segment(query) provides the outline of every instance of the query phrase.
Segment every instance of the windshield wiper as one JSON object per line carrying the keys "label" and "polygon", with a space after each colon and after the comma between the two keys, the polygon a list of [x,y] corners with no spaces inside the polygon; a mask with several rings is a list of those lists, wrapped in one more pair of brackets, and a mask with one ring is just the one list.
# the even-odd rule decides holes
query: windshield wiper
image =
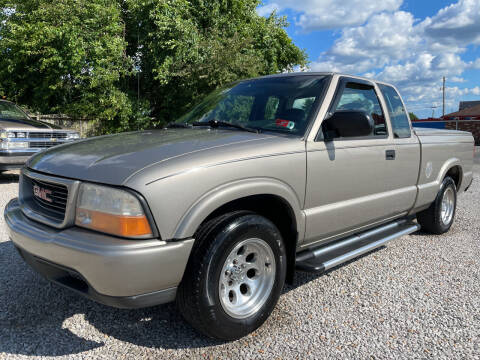
{"label": "windshield wiper", "polygon": [[190,128],[193,126],[187,123],[181,123],[171,122],[167,124],[165,128]]}
{"label": "windshield wiper", "polygon": [[237,129],[244,131],[256,133],[259,133],[260,131],[259,129],[246,127],[241,125],[215,120],[210,120],[207,122],[194,122],[190,125],[195,126],[209,126],[212,128],[225,127],[229,127]]}

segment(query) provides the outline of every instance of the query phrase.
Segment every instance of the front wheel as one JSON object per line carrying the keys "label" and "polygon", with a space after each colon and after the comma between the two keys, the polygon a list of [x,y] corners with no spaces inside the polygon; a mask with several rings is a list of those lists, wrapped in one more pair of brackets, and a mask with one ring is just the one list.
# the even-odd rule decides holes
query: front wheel
{"label": "front wheel", "polygon": [[285,282],[286,270],[286,258],[285,249],[280,232],[272,222],[265,218],[256,214],[247,212],[234,212],[209,221],[198,232],[195,246],[177,294],[177,305],[184,318],[195,328],[208,336],[223,340],[234,340],[244,336],[261,326],[275,307]]}
{"label": "front wheel", "polygon": [[443,181],[439,192],[435,200],[429,208],[417,214],[417,219],[423,229],[434,234],[443,234],[449,230],[453,223],[456,210],[457,192],[454,180],[450,177],[446,177]]}

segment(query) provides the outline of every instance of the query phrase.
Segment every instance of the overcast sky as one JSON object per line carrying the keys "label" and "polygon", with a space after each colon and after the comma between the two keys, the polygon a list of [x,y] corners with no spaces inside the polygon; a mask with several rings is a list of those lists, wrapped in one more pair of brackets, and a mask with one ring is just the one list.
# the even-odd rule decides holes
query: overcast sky
{"label": "overcast sky", "polygon": [[447,77],[447,99],[446,112],[458,111],[459,100],[480,100],[480,0],[463,0],[457,1],[433,0],[266,0],[257,10],[260,15],[267,16],[274,10],[280,15],[285,15],[290,25],[287,31],[297,45],[306,50],[310,60],[310,69],[316,71],[338,71],[365,76],[391,82],[400,88],[409,109],[421,117],[432,116],[432,106],[438,106],[434,115],[441,116],[442,93],[441,88],[443,75]]}

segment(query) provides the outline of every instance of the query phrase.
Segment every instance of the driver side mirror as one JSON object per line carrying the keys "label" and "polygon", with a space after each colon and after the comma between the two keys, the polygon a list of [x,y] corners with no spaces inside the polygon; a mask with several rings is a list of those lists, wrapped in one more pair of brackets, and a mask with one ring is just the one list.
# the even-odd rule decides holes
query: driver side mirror
{"label": "driver side mirror", "polygon": [[372,135],[374,127],[374,123],[371,117],[363,111],[341,110],[336,112],[322,123],[322,127],[324,135],[324,141],[331,141],[336,138],[341,137],[343,138],[348,137],[359,137]]}

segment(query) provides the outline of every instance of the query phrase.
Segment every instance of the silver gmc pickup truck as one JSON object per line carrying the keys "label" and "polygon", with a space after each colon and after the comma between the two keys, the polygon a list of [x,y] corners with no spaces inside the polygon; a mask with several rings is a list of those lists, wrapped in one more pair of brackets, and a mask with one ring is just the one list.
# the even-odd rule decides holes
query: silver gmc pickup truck
{"label": "silver gmc pickup truck", "polygon": [[358,77],[331,73],[301,73],[270,76],[238,82],[212,93],[188,113],[164,129],[98,137],[52,148],[32,157],[21,171],[19,197],[6,205],[5,216],[12,240],[25,261],[46,278],[89,298],[108,305],[125,308],[146,307],[175,300],[185,319],[201,332],[211,337],[228,340],[240,338],[259,327],[269,316],[278,300],[285,282],[293,282],[295,269],[320,273],[381,246],[389,241],[420,229],[437,234],[448,232],[454,220],[457,194],[466,191],[472,182],[474,144],[472,135],[467,132],[412,128],[403,102],[397,90],[391,85]]}

